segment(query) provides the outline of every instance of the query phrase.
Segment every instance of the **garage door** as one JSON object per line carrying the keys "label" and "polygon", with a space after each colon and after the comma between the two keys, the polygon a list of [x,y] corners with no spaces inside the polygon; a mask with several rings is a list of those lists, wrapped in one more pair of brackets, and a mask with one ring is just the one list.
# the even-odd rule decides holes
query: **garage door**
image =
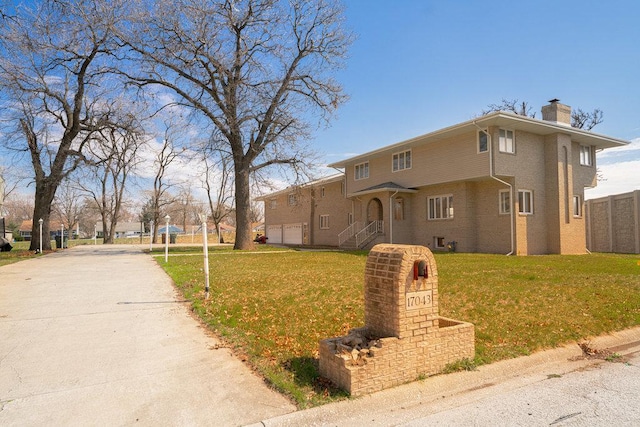
{"label": "garage door", "polygon": [[277,244],[281,244],[282,242],[282,225],[268,225],[266,228],[267,243]]}
{"label": "garage door", "polygon": [[302,232],[303,230],[302,223],[298,223],[296,224],[285,224],[283,227],[283,239],[284,239],[283,243],[286,244],[298,245],[302,244],[303,239],[302,238],[303,234]]}

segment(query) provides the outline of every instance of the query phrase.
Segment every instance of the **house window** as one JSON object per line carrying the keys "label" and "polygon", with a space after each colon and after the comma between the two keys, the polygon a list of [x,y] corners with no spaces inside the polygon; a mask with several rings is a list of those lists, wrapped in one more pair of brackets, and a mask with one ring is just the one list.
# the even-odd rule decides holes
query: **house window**
{"label": "house window", "polygon": [[511,191],[509,190],[500,190],[499,193],[499,213],[502,214],[509,214],[510,212],[511,203],[510,199]]}
{"label": "house window", "polygon": [[580,145],[580,164],[586,166],[592,166],[593,162],[592,161],[592,148],[593,147],[589,146]]}
{"label": "house window", "polygon": [[519,205],[518,212],[521,214],[533,214],[533,195],[532,191],[528,190],[518,190],[518,201]]}
{"label": "house window", "polygon": [[411,149],[403,152],[393,154],[392,163],[392,168],[393,172],[394,172],[411,168]]}
{"label": "house window", "polygon": [[349,212],[351,213],[348,213],[348,225],[350,225],[354,223],[354,217],[353,213]]}
{"label": "house window", "polygon": [[369,177],[369,162],[365,162],[355,165],[355,180],[365,179]]}
{"label": "house window", "polygon": [[488,150],[488,133],[485,131],[479,131],[478,134],[478,152],[480,153],[487,152]]}
{"label": "house window", "polygon": [[329,215],[320,215],[319,220],[320,218],[320,229],[329,229]]}
{"label": "house window", "polygon": [[289,206],[293,206],[297,205],[297,195],[295,194],[289,194],[288,199],[288,204]]}
{"label": "house window", "polygon": [[395,198],[394,201],[394,220],[404,220],[404,199],[402,198]]}
{"label": "house window", "polygon": [[325,196],[325,187],[322,187],[321,190],[321,197],[324,198]]}
{"label": "house window", "polygon": [[276,209],[277,207],[277,200],[275,199],[271,199],[269,203],[270,210],[271,209]]}
{"label": "house window", "polygon": [[445,247],[445,241],[444,237],[434,237],[434,244],[435,248],[440,249],[444,249]]}
{"label": "house window", "polygon": [[511,130],[500,129],[499,134],[499,151],[506,153],[515,153],[514,132]]}
{"label": "house window", "polygon": [[573,216],[576,217],[582,217],[582,208],[581,197],[578,195],[574,195],[573,198]]}
{"label": "house window", "polygon": [[428,197],[428,220],[447,219],[452,219],[454,211],[453,210],[453,195],[444,195],[442,196]]}

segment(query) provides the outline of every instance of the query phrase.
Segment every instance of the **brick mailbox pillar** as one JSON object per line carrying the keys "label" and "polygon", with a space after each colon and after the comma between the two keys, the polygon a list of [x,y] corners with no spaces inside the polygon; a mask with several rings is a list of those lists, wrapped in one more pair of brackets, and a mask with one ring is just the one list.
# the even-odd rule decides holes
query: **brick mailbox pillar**
{"label": "brick mailbox pillar", "polygon": [[331,380],[336,385],[354,395],[366,394],[440,372],[447,364],[466,358],[473,359],[475,351],[474,342],[474,329],[473,324],[440,317],[438,307],[438,273],[435,260],[430,250],[424,246],[380,244],[375,246],[368,255],[365,270],[364,301],[365,309],[365,327],[351,330],[348,336],[325,339],[320,342],[320,375]]}

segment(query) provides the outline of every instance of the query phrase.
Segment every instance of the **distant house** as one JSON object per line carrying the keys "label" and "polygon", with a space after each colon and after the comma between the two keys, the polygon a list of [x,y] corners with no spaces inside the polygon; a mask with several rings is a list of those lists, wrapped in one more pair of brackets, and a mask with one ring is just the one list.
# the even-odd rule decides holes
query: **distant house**
{"label": "distant house", "polygon": [[[114,238],[131,238],[140,237],[140,236],[144,229],[141,222],[123,222],[116,224],[116,228],[114,233]],[[96,230],[97,238],[103,238],[103,224],[101,220],[96,223]]]}
{"label": "distant house", "polygon": [[260,197],[265,203],[266,234],[270,243],[302,244],[365,248],[381,242],[420,244],[435,250],[515,254],[586,254],[584,206],[584,188],[596,186],[596,150],[626,145],[627,141],[571,127],[571,108],[555,99],[542,108],[542,120],[499,111],[334,163],[328,166],[345,170],[343,174],[287,189]]}
{"label": "distant house", "polygon": [[[30,241],[32,237],[32,232],[33,220],[23,220],[19,228],[19,235],[26,241]],[[53,220],[49,222],[49,226],[50,238],[53,239],[57,236],[60,236],[62,232],[62,223],[59,221],[53,221]],[[64,235],[68,237],[69,235],[69,231],[67,227],[64,227]],[[75,235],[75,230],[73,230],[72,235]]]}

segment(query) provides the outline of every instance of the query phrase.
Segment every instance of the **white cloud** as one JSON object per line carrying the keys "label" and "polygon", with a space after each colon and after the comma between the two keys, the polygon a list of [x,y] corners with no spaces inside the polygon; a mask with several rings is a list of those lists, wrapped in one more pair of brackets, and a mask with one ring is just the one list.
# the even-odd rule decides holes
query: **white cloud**
{"label": "white cloud", "polygon": [[636,138],[632,140],[631,139],[630,143],[624,146],[614,148],[606,149],[601,152],[597,154],[599,160],[607,160],[611,158],[618,158],[624,155],[625,156],[631,153],[638,154],[636,155],[640,156],[640,138]]}
{"label": "white cloud", "polygon": [[[604,180],[598,182],[595,188],[585,190],[585,199],[589,199],[629,192],[636,190],[640,190],[640,158],[636,158],[628,161],[619,161],[614,163],[602,164],[598,164],[599,173]],[[640,141],[639,138],[634,141]]]}

